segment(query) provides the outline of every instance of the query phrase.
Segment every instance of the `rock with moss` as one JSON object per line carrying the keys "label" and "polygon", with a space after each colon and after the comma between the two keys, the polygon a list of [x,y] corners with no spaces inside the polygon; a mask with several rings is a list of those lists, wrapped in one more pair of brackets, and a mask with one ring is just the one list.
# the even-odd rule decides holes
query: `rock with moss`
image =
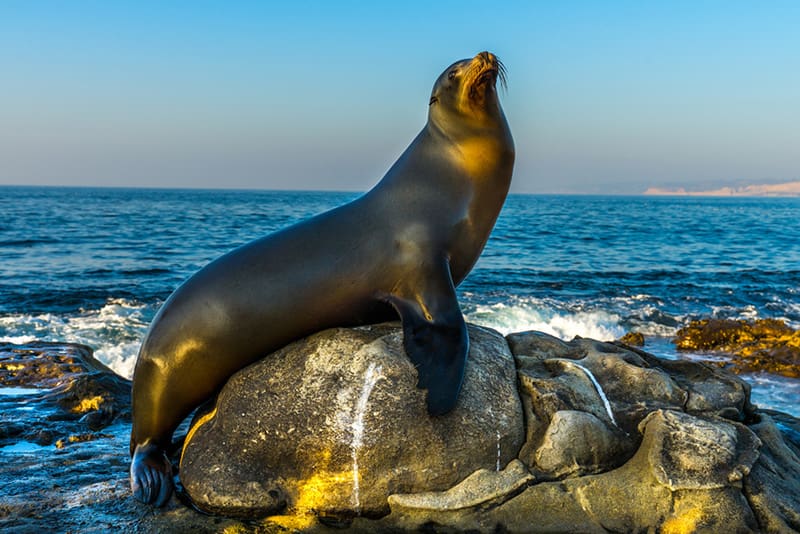
{"label": "rock with moss", "polygon": [[730,356],[730,360],[720,363],[736,373],[764,371],[796,378],[800,377],[800,331],[793,329],[780,320],[766,319],[753,321],[721,319],[708,319],[695,321],[677,332],[675,340],[676,347],[682,351],[712,352],[723,353]]}

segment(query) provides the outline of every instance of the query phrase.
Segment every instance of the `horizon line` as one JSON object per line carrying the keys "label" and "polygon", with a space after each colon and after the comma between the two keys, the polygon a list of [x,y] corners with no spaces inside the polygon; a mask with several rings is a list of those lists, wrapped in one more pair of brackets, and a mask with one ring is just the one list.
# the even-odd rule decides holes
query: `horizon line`
{"label": "horizon line", "polygon": [[[172,191],[241,192],[311,193],[352,194],[363,194],[371,190],[341,189],[296,189],[261,187],[253,187],[207,186],[203,187],[185,186],[149,186],[127,185],[92,185],[12,184],[0,184],[0,189],[87,189],[110,190],[149,190]],[[714,194],[715,192],[674,191],[653,193],[653,187],[637,193],[557,192],[526,192],[510,191],[508,196],[541,196],[630,197],[669,198],[763,198],[767,199],[784,198],[799,198],[800,194],[767,195],[761,194]]]}

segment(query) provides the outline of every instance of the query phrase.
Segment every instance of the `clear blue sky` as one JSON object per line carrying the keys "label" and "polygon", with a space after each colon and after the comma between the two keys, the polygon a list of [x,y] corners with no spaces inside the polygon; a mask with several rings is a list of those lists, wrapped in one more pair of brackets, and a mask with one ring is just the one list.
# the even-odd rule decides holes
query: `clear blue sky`
{"label": "clear blue sky", "polygon": [[0,184],[218,187],[365,190],[376,182],[426,122],[428,94],[436,77],[449,63],[487,49],[497,54],[508,67],[508,91],[500,95],[518,147],[513,190],[521,192],[637,193],[654,184],[691,187],[800,180],[800,1],[467,2],[463,1],[343,2],[66,1],[4,0],[0,10]]}

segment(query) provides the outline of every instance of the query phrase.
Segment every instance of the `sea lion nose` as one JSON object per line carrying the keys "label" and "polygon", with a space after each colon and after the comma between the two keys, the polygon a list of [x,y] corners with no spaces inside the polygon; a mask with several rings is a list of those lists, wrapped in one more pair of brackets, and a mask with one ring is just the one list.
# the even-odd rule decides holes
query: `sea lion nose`
{"label": "sea lion nose", "polygon": [[481,61],[485,64],[495,65],[497,61],[496,56],[488,51],[483,51],[476,55],[475,58]]}

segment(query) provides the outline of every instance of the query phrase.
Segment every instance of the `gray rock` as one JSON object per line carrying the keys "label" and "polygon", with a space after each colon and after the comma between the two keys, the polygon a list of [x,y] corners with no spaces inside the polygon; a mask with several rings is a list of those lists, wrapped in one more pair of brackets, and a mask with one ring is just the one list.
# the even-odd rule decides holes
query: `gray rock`
{"label": "gray rock", "polygon": [[534,478],[520,460],[514,460],[502,471],[480,469],[455,486],[443,492],[428,492],[413,494],[397,494],[389,496],[388,501],[393,514],[408,514],[422,510],[445,511],[450,511],[481,507],[495,506],[514,496],[527,486],[534,482]]}
{"label": "gray rock", "polygon": [[648,415],[639,427],[648,429],[641,447],[649,451],[648,459],[653,473],[658,482],[672,491],[721,488],[741,481],[750,471],[757,458],[761,442],[753,432],[744,425],[717,418],[707,419],[680,412],[659,410]]}
{"label": "gray rock", "polygon": [[554,413],[539,446],[532,459],[531,468],[557,478],[573,475],[581,475],[601,472],[617,466],[619,458],[630,457],[632,441],[628,439],[616,428],[610,428],[608,424],[591,413],[573,410],[562,410]]}
{"label": "gray rock", "polygon": [[[763,529],[770,532],[800,532],[800,491],[798,487],[800,479],[800,458],[781,431],[782,424],[779,420],[787,417],[776,413],[778,417],[765,415],[761,415],[761,421],[751,427],[763,444],[760,455],[749,475],[744,480],[744,492]],[[793,419],[789,424],[798,425],[797,419]]]}
{"label": "gray rock", "polygon": [[327,330],[290,345],[234,375],[220,394],[213,414],[194,425],[186,442],[181,463],[181,481],[195,504],[204,509],[245,516],[256,516],[277,512],[285,502],[291,511],[326,516],[380,515],[389,512],[387,499],[390,494],[447,490],[480,469],[500,470],[516,457],[524,437],[521,403],[516,388],[514,361],[503,338],[494,331],[469,326],[471,347],[462,391],[455,411],[435,419],[427,416],[424,391],[416,388],[417,374],[402,347],[402,331],[397,325],[372,327]]}
{"label": "gray rock", "polygon": [[[471,327],[472,349],[463,404],[452,416],[431,420],[425,413],[424,393],[415,389],[416,376],[400,347],[401,335],[394,324],[374,327],[326,332],[287,347],[237,376],[229,387],[246,388],[246,395],[221,394],[214,412],[197,417],[184,460],[183,481],[191,484],[192,467],[202,472],[191,497],[217,502],[222,514],[269,513],[287,502],[291,513],[255,523],[198,514],[177,497],[158,511],[135,502],[128,487],[129,384],[96,365],[86,347],[46,344],[0,346],[0,383],[25,390],[0,396],[2,419],[0,426],[0,529],[16,532],[68,531],[101,532],[116,529],[140,532],[334,532],[333,527],[349,526],[349,532],[402,532],[412,530],[443,532],[800,532],[800,419],[752,407],[745,383],[728,373],[696,362],[662,360],[637,349],[582,339],[564,342],[539,333],[508,336],[519,371],[515,372],[505,340],[491,331]],[[523,437],[520,403],[526,408],[526,429]],[[353,502],[355,480],[359,481],[359,501]],[[499,471],[497,429],[501,431]],[[192,455],[206,464],[192,466]]]}
{"label": "gray rock", "polygon": [[[759,526],[741,490],[741,481],[736,474],[748,471],[757,456],[758,439],[741,424],[711,421],[680,413],[657,411],[643,422],[644,437],[636,454],[620,468],[600,474],[572,478],[559,482],[543,482],[529,486],[519,494],[492,508],[403,509],[396,519],[404,529],[411,530],[433,525],[465,531],[493,532],[500,524],[505,532],[640,532],[649,531],[672,532],[749,532],[757,530]],[[704,444],[721,432],[727,435],[726,443],[713,455],[697,449],[698,444]],[[677,481],[664,474],[677,467],[680,474]],[[670,435],[670,451],[664,448],[664,437]],[[702,483],[703,473],[711,475],[709,483]],[[721,423],[726,431],[716,429],[715,423]]]}

